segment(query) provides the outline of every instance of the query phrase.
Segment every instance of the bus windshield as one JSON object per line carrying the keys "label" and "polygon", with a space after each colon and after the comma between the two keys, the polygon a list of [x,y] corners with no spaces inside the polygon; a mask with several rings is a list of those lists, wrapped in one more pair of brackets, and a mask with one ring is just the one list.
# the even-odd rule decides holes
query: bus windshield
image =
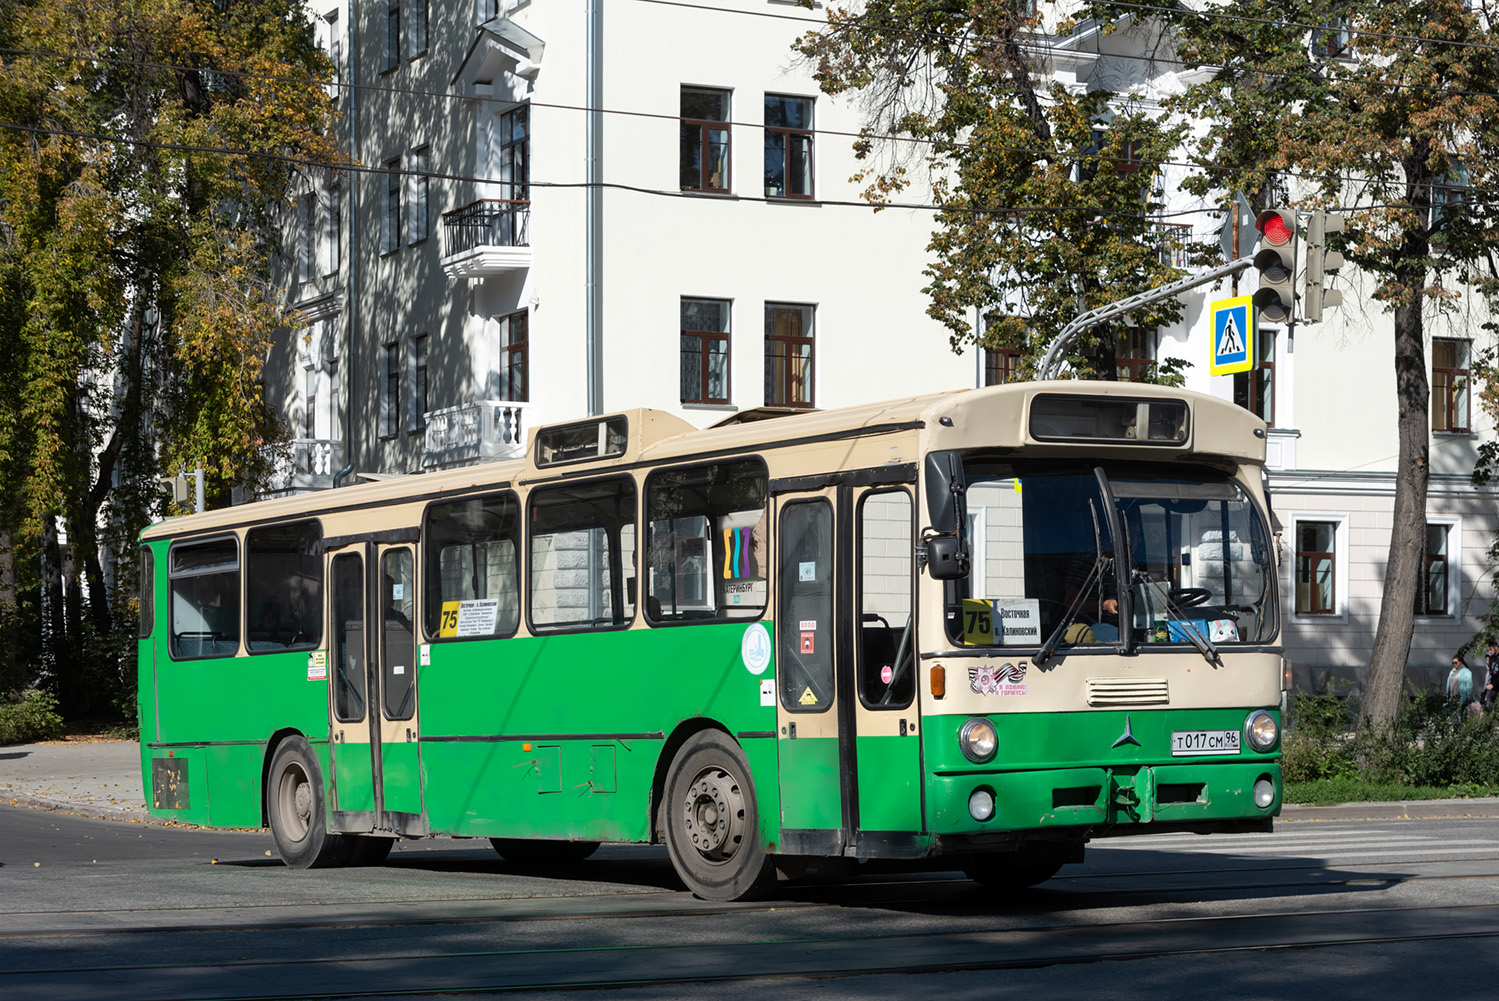
{"label": "bus windshield", "polygon": [[1055,633],[1060,647],[1100,644],[1135,650],[1142,644],[1176,644],[1210,650],[1222,644],[1270,643],[1277,634],[1273,553],[1264,517],[1247,494],[1227,474],[1205,467],[1161,467],[1126,464],[968,459],[964,466],[967,485],[967,533],[974,557],[969,578],[958,581],[948,620],[951,640],[970,646],[1039,647]]}

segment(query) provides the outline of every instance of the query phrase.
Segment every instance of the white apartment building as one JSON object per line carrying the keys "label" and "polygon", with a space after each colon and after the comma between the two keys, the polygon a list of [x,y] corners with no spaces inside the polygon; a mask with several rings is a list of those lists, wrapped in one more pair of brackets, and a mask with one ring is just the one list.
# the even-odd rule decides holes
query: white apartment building
{"label": "white apartment building", "polygon": [[[781,0],[731,0],[692,6],[657,0],[595,0],[595,5],[505,0],[311,0],[322,44],[335,63],[344,141],[359,167],[332,178],[310,177],[297,207],[288,298],[309,323],[274,348],[266,378],[298,441],[281,489],[308,489],[519,453],[529,427],[593,413],[654,406],[701,426],[761,408],[833,407],[1003,379],[1007,358],[950,350],[947,331],[925,315],[924,270],[934,214],[924,209],[871,210],[861,202],[850,145],[864,117],[858,105],[822,96],[789,47],[821,14]],[[1372,646],[1393,498],[1396,454],[1392,323],[1353,275],[1340,279],[1345,302],[1321,323],[1262,329],[1254,373],[1209,376],[1209,303],[1229,296],[1228,283],[1188,293],[1182,324],[1137,335],[1121,348],[1120,371],[1174,355],[1190,362],[1187,387],[1246,404],[1269,422],[1270,484],[1279,521],[1286,648],[1298,685],[1322,688],[1331,677],[1356,681]],[[1472,315],[1432,322],[1433,416],[1428,578],[1409,668],[1413,684],[1435,685],[1489,603],[1486,553],[1499,527],[1495,493],[1467,485],[1479,441],[1492,434],[1463,381],[1474,357],[1493,342]],[[1150,105],[1181,85],[1170,70],[1138,58],[1141,35],[1083,28],[1051,40],[1053,73],[1067,85],[1129,92]],[[1222,210],[1179,193],[1179,174],[1168,166],[1154,180],[1197,236],[1215,240]],[[924,203],[927,192],[914,189],[901,202]]]}

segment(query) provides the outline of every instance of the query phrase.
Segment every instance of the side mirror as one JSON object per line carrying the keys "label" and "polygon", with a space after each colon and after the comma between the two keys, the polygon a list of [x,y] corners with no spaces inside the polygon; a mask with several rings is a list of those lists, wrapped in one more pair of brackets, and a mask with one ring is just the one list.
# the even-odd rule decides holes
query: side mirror
{"label": "side mirror", "polygon": [[959,535],[939,535],[929,537],[926,542],[927,569],[933,580],[955,580],[967,577],[970,571],[971,558],[968,540]]}
{"label": "side mirror", "polygon": [[928,522],[932,531],[944,535],[952,535],[962,532],[966,526],[966,485],[961,458],[955,450],[944,450],[928,453],[925,464],[925,490],[928,512]]}

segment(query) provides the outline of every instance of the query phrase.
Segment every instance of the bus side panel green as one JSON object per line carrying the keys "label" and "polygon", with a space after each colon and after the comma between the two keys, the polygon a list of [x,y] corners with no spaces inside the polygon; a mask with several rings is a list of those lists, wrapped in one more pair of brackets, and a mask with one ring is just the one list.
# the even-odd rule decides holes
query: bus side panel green
{"label": "bus side panel green", "polygon": [[781,803],[778,779],[778,751],[774,737],[743,738],[739,742],[750,767],[756,800],[763,845],[773,851],[779,840]]}
{"label": "bus side panel green", "polygon": [[418,748],[419,744],[415,742],[390,742],[381,745],[383,775],[384,809],[389,811],[421,814],[422,810],[422,789]]}
{"label": "bus side panel green", "polygon": [[326,678],[308,678],[308,651],[182,661],[173,661],[167,655],[164,637],[157,665],[161,723],[160,743],[200,743],[267,740],[277,730],[294,729],[313,741],[328,738],[328,695]]}
{"label": "bus side panel green", "polygon": [[[646,840],[650,835],[649,796],[664,739],[687,720],[701,716],[718,722],[731,733],[775,731],[775,708],[760,705],[760,683],[773,675],[752,675],[739,657],[745,623],[720,624],[488,641],[433,643],[419,675],[427,814],[433,830],[488,836],[576,837],[591,840]],[[614,790],[607,793],[595,779],[596,746],[614,746]],[[755,776],[760,787],[775,780],[772,771]]]}
{"label": "bus side panel green", "polygon": [[374,811],[372,756],[369,744],[339,744],[330,746],[333,759],[334,793],[332,800],[336,809],[343,811]]}
{"label": "bus side panel green", "polygon": [[243,745],[211,745],[203,749],[207,772],[209,812],[214,825],[253,828],[262,826],[262,783],[261,764],[264,754],[263,744]]}
{"label": "bus side panel green", "polygon": [[[147,749],[143,744],[144,797],[147,807],[153,815],[187,824],[206,825],[210,823],[209,777],[205,762],[205,749],[201,747],[187,747],[168,749]],[[258,815],[252,826],[260,826]],[[161,779],[161,787],[157,788],[157,778]],[[159,758],[162,765],[155,764]]]}
{"label": "bus side panel green", "polygon": [[862,830],[915,832],[922,829],[919,745],[914,736],[858,736],[857,741],[859,825]]}
{"label": "bus side panel green", "polygon": [[782,812],[780,825],[786,829],[837,829],[842,827],[841,789],[841,772],[839,760],[839,742],[836,737],[821,738],[778,739]]}

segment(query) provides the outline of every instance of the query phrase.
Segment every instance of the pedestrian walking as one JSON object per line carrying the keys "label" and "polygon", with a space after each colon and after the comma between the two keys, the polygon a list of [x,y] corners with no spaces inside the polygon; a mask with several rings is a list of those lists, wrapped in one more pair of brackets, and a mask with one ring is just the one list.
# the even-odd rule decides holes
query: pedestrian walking
{"label": "pedestrian walking", "polygon": [[1486,673],[1484,687],[1480,695],[1484,711],[1492,711],[1499,696],[1499,642],[1491,639],[1488,644],[1485,660]]}
{"label": "pedestrian walking", "polygon": [[1472,673],[1461,654],[1452,657],[1452,668],[1446,683],[1446,700],[1456,714],[1460,716],[1470,705],[1474,704]]}

